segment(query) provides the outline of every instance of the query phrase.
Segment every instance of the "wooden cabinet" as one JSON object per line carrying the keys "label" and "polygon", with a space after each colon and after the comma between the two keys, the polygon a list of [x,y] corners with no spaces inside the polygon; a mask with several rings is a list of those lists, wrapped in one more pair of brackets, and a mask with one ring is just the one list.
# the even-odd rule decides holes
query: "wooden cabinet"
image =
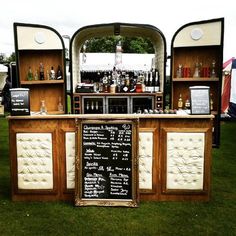
{"label": "wooden cabinet", "polygon": [[[78,177],[79,171],[75,165],[78,164],[78,156],[82,147],[81,137],[82,133],[78,129],[80,122],[88,121],[97,124],[103,120],[105,123],[112,122],[115,124],[116,120],[138,119],[138,144],[135,137],[133,150],[138,153],[138,161],[139,177],[138,175],[140,199],[144,201],[209,201],[210,197],[211,183],[212,120],[213,116],[209,115],[200,116],[196,115],[188,116],[173,114],[141,114],[137,115],[117,114],[92,114],[88,115],[65,115],[27,116],[12,116],[8,117],[9,123],[9,142],[11,149],[10,155],[11,175],[11,190],[12,200],[17,201],[44,201],[67,200],[74,201],[75,195],[75,186],[76,182],[75,173]],[[91,141],[92,133],[87,133],[90,137],[87,138]],[[114,146],[118,145],[115,141]],[[77,177],[77,185],[79,180]]]}
{"label": "wooden cabinet", "polygon": [[173,109],[178,109],[178,100],[180,96],[183,98],[183,107],[186,100],[190,98],[190,92],[189,88],[192,86],[207,86],[210,90],[210,97],[212,105],[211,113],[215,115],[213,131],[213,146],[219,146],[220,134],[220,123],[221,101],[222,66],[223,50],[223,26],[224,22],[223,19],[216,19],[207,21],[199,22],[188,24],[179,29],[172,39],[171,56],[172,60],[171,65],[171,103]]}
{"label": "wooden cabinet", "polygon": [[[20,24],[15,23],[14,26],[14,30],[16,41],[17,75],[17,83],[18,87],[30,88],[30,111],[39,113],[42,99],[44,101],[49,114],[61,114],[66,113],[67,108],[66,95],[65,67],[64,46],[63,42],[59,34],[54,30],[48,27],[36,25]],[[61,71],[62,77],[59,79],[50,79],[49,76],[52,66],[56,74],[59,66]],[[40,81],[40,66],[41,62],[43,66],[44,79]],[[32,78],[28,79],[28,74],[31,69],[32,74]],[[59,110],[58,106],[61,102],[61,106]]]}

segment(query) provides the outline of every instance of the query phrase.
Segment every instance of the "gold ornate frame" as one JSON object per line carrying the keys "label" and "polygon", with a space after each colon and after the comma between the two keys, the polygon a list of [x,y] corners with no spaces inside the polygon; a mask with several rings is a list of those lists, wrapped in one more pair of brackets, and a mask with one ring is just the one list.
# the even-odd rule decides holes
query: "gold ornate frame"
{"label": "gold ornate frame", "polygon": [[[76,151],[77,151],[76,155],[75,166],[76,166],[75,171],[75,206],[89,206],[93,205],[100,206],[114,206],[133,207],[137,207],[139,202],[138,179],[138,119],[134,118],[126,119],[116,119],[112,118],[112,119],[105,118],[105,119],[96,120],[88,119],[78,119],[77,126]],[[83,159],[82,152],[82,131],[83,133],[82,126],[84,124],[130,124],[132,127],[132,156],[131,154],[132,162],[132,180],[131,178],[132,186],[132,197],[129,199],[122,199],[116,198],[118,199],[94,198],[82,198],[83,194],[82,189],[83,185],[82,174],[83,173],[82,164]]]}

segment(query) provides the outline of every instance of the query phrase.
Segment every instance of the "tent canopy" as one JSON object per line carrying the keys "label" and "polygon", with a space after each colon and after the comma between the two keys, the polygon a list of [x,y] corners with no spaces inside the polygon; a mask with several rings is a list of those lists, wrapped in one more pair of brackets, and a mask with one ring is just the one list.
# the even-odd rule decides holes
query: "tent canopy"
{"label": "tent canopy", "polygon": [[6,66],[2,64],[0,64],[0,73],[7,73],[8,71],[8,70],[7,66]]}
{"label": "tent canopy", "polygon": [[[115,66],[115,61],[116,53],[87,53],[85,54],[81,53],[80,56],[80,65],[81,71],[93,72],[96,71],[108,71],[113,70],[114,64]],[[121,63],[116,66],[121,70],[130,71],[146,71],[150,70],[152,65],[152,61],[155,55],[153,54],[136,54],[122,53],[121,58],[122,56]]]}
{"label": "tent canopy", "polygon": [[232,106],[236,107],[236,59],[233,57],[223,63],[223,71],[222,88],[221,107],[221,113],[225,113],[227,112],[232,114],[229,115],[235,115],[236,117],[236,112],[235,107],[233,110],[235,111],[232,113]]}

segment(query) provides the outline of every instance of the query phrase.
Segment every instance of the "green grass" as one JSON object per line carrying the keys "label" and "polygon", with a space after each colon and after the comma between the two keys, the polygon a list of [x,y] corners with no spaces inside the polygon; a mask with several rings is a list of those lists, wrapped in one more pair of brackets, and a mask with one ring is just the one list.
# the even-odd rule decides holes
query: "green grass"
{"label": "green grass", "polygon": [[236,122],[228,121],[221,124],[221,145],[219,149],[213,149],[212,184],[212,192],[211,201],[207,203],[201,202],[141,202],[139,208],[80,207],[74,207],[71,203],[61,202],[44,203],[36,202],[12,202],[10,196],[10,172],[8,154],[9,150],[8,143],[8,130],[6,118],[0,118],[0,235],[87,235],[167,235],[180,236],[184,235],[189,236],[198,235],[227,236],[236,235]]}

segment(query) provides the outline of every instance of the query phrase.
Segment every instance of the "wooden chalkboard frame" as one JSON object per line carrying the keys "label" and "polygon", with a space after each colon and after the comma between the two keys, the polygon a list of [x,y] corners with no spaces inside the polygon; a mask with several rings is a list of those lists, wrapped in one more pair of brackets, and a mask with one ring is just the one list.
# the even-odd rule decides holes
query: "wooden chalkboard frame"
{"label": "wooden chalkboard frame", "polygon": [[[129,118],[127,119],[101,119],[97,120],[83,119],[77,119],[77,127],[78,125],[77,132],[76,153],[75,184],[75,206],[110,206],[137,207],[139,202],[138,165],[138,119],[134,118]],[[83,178],[83,164],[84,158],[82,155],[83,141],[82,143],[83,136],[83,132],[82,128],[84,124],[90,125],[91,124],[100,125],[104,124],[105,125],[128,124],[132,126],[131,131],[132,129],[132,144],[131,148],[132,152],[131,157],[132,161],[131,180],[131,189],[132,195],[129,199],[109,198],[87,198],[83,197],[83,183],[84,185]]]}
{"label": "wooden chalkboard frame", "polygon": [[207,86],[193,86],[189,88],[190,92],[190,98],[191,114],[194,115],[208,115],[211,113],[210,108],[210,88]]}

